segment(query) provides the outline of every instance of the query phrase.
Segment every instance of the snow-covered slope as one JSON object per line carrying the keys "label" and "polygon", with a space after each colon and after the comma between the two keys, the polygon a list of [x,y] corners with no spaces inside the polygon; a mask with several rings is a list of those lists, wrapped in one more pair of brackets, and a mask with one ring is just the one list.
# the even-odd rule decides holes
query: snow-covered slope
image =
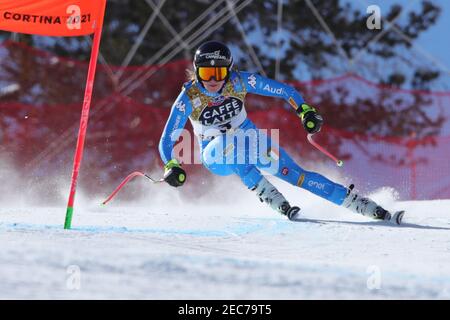
{"label": "snow-covered slope", "polygon": [[131,203],[120,202],[120,196],[105,207],[98,206],[99,201],[88,201],[79,196],[71,232],[62,230],[65,210],[64,206],[50,207],[13,206],[4,201],[0,213],[0,298],[60,298],[211,299],[313,299],[352,298],[357,299],[450,298],[450,200],[436,201],[395,202],[391,189],[379,190],[371,196],[390,209],[405,208],[408,212],[401,227],[389,226],[355,215],[305,192],[283,184],[277,184],[292,202],[301,206],[304,217],[313,221],[291,222],[276,214],[259,202],[251,192],[238,185],[222,189],[225,201],[212,203],[201,199],[188,201],[173,195],[177,193],[165,186],[156,187],[146,184],[149,194],[143,201]]}

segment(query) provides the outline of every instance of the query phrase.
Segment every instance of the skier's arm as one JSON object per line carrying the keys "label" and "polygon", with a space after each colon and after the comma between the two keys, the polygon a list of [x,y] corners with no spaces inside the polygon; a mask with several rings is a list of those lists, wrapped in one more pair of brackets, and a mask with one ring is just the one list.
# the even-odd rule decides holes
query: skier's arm
{"label": "skier's arm", "polygon": [[297,115],[300,117],[305,128],[310,133],[314,133],[319,131],[323,122],[322,117],[318,114],[314,108],[306,104],[299,92],[293,87],[284,83],[271,79],[267,78],[255,73],[244,72],[240,72],[241,77],[246,87],[248,93],[266,96],[281,98],[290,104],[294,109]]}
{"label": "skier's arm", "polygon": [[189,99],[183,90],[177,98],[174,103],[162,134],[159,144],[159,150],[161,158],[164,164],[165,172],[164,177],[166,182],[175,187],[180,186],[185,182],[186,174],[178,162],[173,156],[173,148],[175,143],[178,139],[186,123],[188,118],[192,111],[192,107]]}

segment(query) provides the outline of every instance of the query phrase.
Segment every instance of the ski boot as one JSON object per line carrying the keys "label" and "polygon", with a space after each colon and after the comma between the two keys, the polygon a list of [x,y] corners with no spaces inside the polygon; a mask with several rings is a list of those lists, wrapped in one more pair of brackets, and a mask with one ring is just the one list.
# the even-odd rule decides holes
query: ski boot
{"label": "ski boot", "polygon": [[299,214],[300,208],[295,206],[291,207],[289,203],[281,193],[264,177],[263,177],[259,183],[251,190],[255,191],[261,202],[265,202],[271,206],[271,208],[288,217],[289,220],[295,220]]}
{"label": "ski boot", "polygon": [[368,198],[362,197],[353,191],[355,185],[351,184],[348,188],[347,195],[342,205],[347,208],[356,213],[361,214],[365,216],[371,217],[378,220],[382,220],[392,222],[400,225],[403,217],[404,211],[400,211],[393,214],[386,210]]}

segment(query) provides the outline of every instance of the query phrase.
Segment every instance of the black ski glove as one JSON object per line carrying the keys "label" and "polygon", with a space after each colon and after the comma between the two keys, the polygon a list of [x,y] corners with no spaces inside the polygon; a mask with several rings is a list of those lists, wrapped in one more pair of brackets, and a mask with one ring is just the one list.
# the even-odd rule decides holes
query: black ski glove
{"label": "black ski glove", "polygon": [[302,104],[302,105],[297,112],[302,121],[302,123],[305,129],[308,133],[312,134],[316,133],[320,131],[323,123],[323,119],[322,116],[317,113],[315,109],[311,107],[306,104]]}
{"label": "black ski glove", "polygon": [[183,185],[186,179],[186,172],[182,169],[180,165],[176,159],[171,159],[164,167],[165,171],[164,176],[164,181],[168,183],[170,185],[174,187],[179,187]]}

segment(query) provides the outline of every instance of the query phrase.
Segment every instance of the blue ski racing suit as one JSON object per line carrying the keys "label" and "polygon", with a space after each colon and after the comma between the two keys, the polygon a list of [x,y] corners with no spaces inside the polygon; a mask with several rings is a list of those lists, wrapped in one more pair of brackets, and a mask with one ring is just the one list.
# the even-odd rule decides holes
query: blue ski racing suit
{"label": "blue ski racing suit", "polygon": [[184,84],[182,90],[173,105],[159,144],[159,150],[163,163],[166,164],[173,159],[173,147],[186,123],[189,117],[201,148],[201,159],[204,166],[211,172],[218,175],[227,175],[236,174],[249,189],[253,189],[263,177],[261,169],[293,185],[307,190],[338,205],[343,203],[348,191],[346,187],[332,181],[317,173],[305,170],[295,162],[286,151],[275,143],[248,118],[244,104],[246,94],[253,94],[272,97],[282,98],[292,106],[300,113],[311,107],[307,106],[300,94],[292,86],[267,78],[255,73],[232,70],[221,91],[217,93],[212,93],[206,90],[199,82],[194,80]]}

